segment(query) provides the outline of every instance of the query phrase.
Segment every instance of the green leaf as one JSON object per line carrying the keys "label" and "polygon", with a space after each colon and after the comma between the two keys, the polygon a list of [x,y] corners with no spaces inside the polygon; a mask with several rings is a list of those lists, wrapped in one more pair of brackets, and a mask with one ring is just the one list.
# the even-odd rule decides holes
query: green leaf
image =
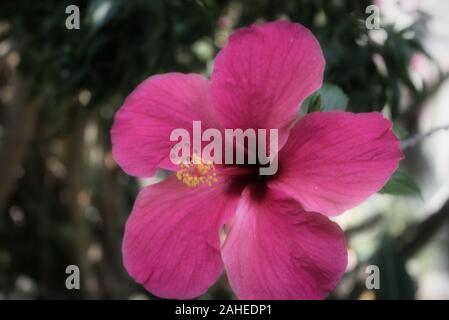
{"label": "green leaf", "polygon": [[313,112],[320,111],[321,109],[321,96],[318,94],[313,94],[310,98],[307,110],[308,113]]}
{"label": "green leaf", "polygon": [[346,110],[348,103],[348,98],[341,88],[335,85],[324,83],[318,92],[321,97],[321,111],[330,111],[339,110],[343,111]]}
{"label": "green leaf", "polygon": [[404,196],[418,196],[422,198],[422,194],[419,185],[415,182],[413,178],[403,171],[397,170],[390,179],[387,183],[378,193],[385,194]]}
{"label": "green leaf", "polygon": [[312,112],[321,111],[331,111],[338,110],[345,111],[348,103],[348,98],[342,90],[338,86],[330,84],[324,83],[322,87],[307,98],[302,105],[301,110],[303,114]]}
{"label": "green leaf", "polygon": [[404,127],[400,124],[396,122],[393,125],[393,130],[397,137],[401,140],[402,140],[408,137],[409,133],[405,127]]}

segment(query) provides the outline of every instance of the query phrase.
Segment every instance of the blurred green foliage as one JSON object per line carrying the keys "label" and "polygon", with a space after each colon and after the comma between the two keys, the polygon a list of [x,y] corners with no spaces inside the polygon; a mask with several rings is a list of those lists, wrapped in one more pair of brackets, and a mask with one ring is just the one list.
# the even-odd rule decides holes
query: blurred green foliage
{"label": "blurred green foliage", "polygon": [[406,196],[420,196],[422,197],[420,188],[414,180],[408,174],[401,170],[397,170],[390,179],[390,181],[381,189],[380,193],[384,193],[388,194]]}
{"label": "blurred green foliage", "polygon": [[[386,39],[385,43],[379,44],[372,40],[365,25],[365,9],[371,1],[267,1],[253,0],[241,2],[235,1],[158,0],[148,1],[99,0],[85,1],[65,1],[51,0],[37,4],[24,0],[6,1],[1,4],[0,18],[10,23],[9,33],[2,37],[12,37],[21,53],[22,60],[21,67],[25,73],[32,73],[37,84],[36,94],[48,93],[57,103],[84,89],[92,91],[91,107],[95,107],[114,96],[125,95],[140,81],[149,75],[174,70],[184,72],[204,72],[205,65],[192,50],[192,43],[203,38],[214,39],[220,16],[226,8],[233,8],[239,16],[233,27],[245,26],[258,21],[287,17],[308,26],[320,41],[326,58],[325,81],[342,87],[344,92],[351,93],[349,107],[355,111],[381,110],[388,104],[394,119],[399,115],[401,87],[405,87],[414,97],[423,94],[413,83],[408,72],[411,57],[418,52],[425,53],[413,29],[397,30],[388,25],[383,29]],[[64,28],[66,15],[65,8],[70,4],[78,5],[82,14],[81,29],[75,31]],[[387,73],[380,71],[373,58],[377,54],[384,62]]]}

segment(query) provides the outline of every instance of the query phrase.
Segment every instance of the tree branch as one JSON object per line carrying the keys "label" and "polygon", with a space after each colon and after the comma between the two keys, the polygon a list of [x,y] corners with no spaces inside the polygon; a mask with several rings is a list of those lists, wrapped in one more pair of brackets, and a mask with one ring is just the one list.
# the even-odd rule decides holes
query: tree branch
{"label": "tree branch", "polygon": [[443,206],[440,210],[433,214],[423,221],[409,228],[407,232],[401,237],[398,240],[401,250],[401,251],[405,258],[411,257],[430,241],[435,234],[449,221],[449,199]]}
{"label": "tree branch", "polygon": [[349,228],[345,230],[345,236],[350,237],[358,233],[362,232],[371,228],[381,223],[383,219],[383,217],[381,214],[377,214],[370,217],[363,222],[355,226]]}
{"label": "tree branch", "polygon": [[440,131],[449,130],[449,124],[444,125],[436,127],[426,132],[421,134],[417,134],[407,139],[406,139],[401,142],[401,149],[404,150],[408,148],[412,147],[419,143],[423,140],[427,138]]}
{"label": "tree branch", "polygon": [[[445,204],[437,211],[422,221],[407,229],[405,233],[397,238],[393,243],[397,243],[399,250],[404,257],[406,259],[410,258],[426,245],[449,220],[449,200],[447,200]],[[330,298],[347,299],[357,299],[365,289],[365,284],[366,276],[365,272],[366,266],[372,263],[376,256],[376,252],[368,261],[361,262],[352,270],[345,275],[341,283],[342,283],[336,291]]]}
{"label": "tree branch", "polygon": [[0,149],[0,215],[6,207],[10,194],[14,191],[14,187],[22,161],[26,153],[27,147],[33,135],[37,119],[38,111],[43,102],[42,98],[31,101],[28,100],[28,96],[31,86],[31,80],[19,77],[17,77],[15,87],[15,96],[11,105],[3,107],[8,109],[6,121],[4,128],[4,136],[1,142]]}

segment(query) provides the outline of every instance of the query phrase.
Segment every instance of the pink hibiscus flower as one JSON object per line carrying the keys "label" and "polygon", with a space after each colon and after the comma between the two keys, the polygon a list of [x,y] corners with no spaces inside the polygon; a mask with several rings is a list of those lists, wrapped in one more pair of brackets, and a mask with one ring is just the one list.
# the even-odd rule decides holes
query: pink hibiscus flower
{"label": "pink hibiscus flower", "polygon": [[[402,156],[398,140],[392,131],[392,124],[379,113],[315,112],[298,119],[299,104],[322,85],[324,58],[319,44],[310,31],[301,25],[284,21],[278,21],[241,29],[232,35],[227,46],[217,55],[211,81],[200,75],[172,73],[150,77],[134,90],[117,113],[111,134],[114,158],[128,174],[141,177],[152,176],[158,167],[180,173],[180,168],[170,161],[170,151],[174,144],[169,138],[173,129],[182,128],[192,131],[192,121],[201,120],[204,128],[278,129],[280,150],[278,154],[279,170],[273,176],[259,176],[258,171],[247,165],[209,167],[204,171],[215,170],[217,181],[213,183],[199,183],[193,187],[174,174],[162,182],[144,188],[139,194],[126,226],[123,244],[124,265],[131,276],[153,294],[165,298],[187,299],[202,295],[225,270],[231,287],[240,299],[322,299],[333,289],[343,274],[347,264],[347,253],[343,231],[327,217],[334,216],[359,204],[382,187],[395,170]],[[225,239],[220,242],[220,233],[225,234]]]}

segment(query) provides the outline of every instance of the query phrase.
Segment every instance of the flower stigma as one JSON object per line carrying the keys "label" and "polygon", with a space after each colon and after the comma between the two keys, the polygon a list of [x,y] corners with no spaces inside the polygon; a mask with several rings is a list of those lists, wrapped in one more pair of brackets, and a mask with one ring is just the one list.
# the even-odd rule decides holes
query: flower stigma
{"label": "flower stigma", "polygon": [[216,175],[214,164],[210,161],[206,162],[193,152],[193,157],[188,161],[186,161],[179,163],[179,169],[176,174],[177,179],[189,187],[195,187],[202,184],[206,184],[209,186],[218,181]]}

